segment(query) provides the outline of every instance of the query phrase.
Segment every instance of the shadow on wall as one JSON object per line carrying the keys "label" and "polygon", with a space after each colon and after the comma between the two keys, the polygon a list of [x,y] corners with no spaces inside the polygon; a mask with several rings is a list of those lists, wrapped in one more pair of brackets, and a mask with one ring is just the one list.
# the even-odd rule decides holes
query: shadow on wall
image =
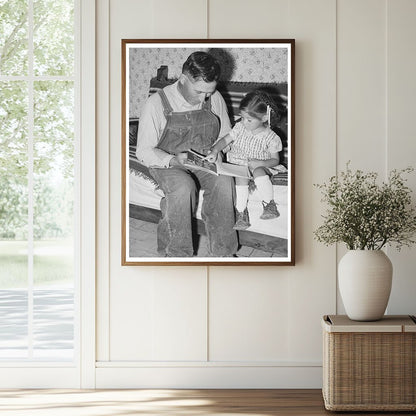
{"label": "shadow on wall", "polygon": [[230,52],[222,48],[210,48],[207,52],[211,55],[219,62],[221,68],[221,72],[220,81],[225,82],[232,80],[236,70],[236,62],[234,57],[230,53]]}

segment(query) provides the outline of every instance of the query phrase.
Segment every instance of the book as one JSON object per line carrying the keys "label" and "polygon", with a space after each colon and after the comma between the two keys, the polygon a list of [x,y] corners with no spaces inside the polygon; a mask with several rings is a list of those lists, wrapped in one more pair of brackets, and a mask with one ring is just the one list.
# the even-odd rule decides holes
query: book
{"label": "book", "polygon": [[217,175],[223,175],[237,177],[248,178],[252,177],[247,166],[238,165],[225,162],[218,160],[214,163],[209,162],[205,158],[205,156],[191,149],[187,151],[187,158],[184,165],[191,169],[201,170]]}

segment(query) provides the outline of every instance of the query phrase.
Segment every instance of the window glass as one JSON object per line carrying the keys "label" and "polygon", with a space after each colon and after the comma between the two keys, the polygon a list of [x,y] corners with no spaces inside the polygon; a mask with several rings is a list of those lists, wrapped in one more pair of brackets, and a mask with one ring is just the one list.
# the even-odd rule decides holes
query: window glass
{"label": "window glass", "polygon": [[34,245],[34,313],[33,317],[34,329],[34,358],[57,357],[63,360],[72,358],[74,317],[73,292],[74,259],[73,250],[74,178],[74,83],[70,81],[36,81],[34,87],[34,213],[33,217]]}
{"label": "window glass", "polygon": [[27,75],[28,71],[28,0],[0,0],[0,75],[21,75]]}
{"label": "window glass", "polygon": [[28,277],[28,201],[27,168],[28,164],[27,147],[27,134],[28,92],[27,83],[22,81],[0,81],[0,212],[0,349],[0,357],[27,358],[28,324],[28,294],[26,289]]}
{"label": "window glass", "polygon": [[72,1],[40,0],[33,1],[34,27],[34,70],[36,75],[72,75],[74,72],[74,5]]}
{"label": "window glass", "polygon": [[74,160],[75,131],[74,20],[74,0],[0,0],[0,317],[0,359],[35,359],[59,361],[72,360],[74,348],[74,283],[75,279],[74,258],[74,199],[75,191]]}
{"label": "window glass", "polygon": [[[25,288],[13,289],[0,289],[0,314],[2,318],[0,321],[0,360],[11,359],[28,359],[28,292]],[[15,261],[17,256],[13,250],[10,254],[15,260],[6,265],[8,271],[11,269],[25,268],[22,264]],[[0,263],[4,263],[4,257],[7,253],[3,246],[0,255]],[[3,244],[0,240],[0,246]],[[10,276],[7,280],[10,282]]]}
{"label": "window glass", "polygon": [[[28,107],[28,87],[25,81],[0,81],[0,201],[0,240],[9,241],[14,240],[27,241],[28,211],[28,201],[27,196],[28,192],[28,158],[27,139],[28,125],[27,121]],[[3,275],[0,281],[4,283]]]}

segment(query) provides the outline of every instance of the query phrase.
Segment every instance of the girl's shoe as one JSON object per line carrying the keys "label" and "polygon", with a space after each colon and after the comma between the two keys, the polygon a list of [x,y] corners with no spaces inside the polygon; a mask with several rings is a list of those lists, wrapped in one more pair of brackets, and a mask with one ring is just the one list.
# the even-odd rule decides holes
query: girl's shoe
{"label": "girl's shoe", "polygon": [[242,212],[236,211],[236,221],[234,226],[233,229],[238,230],[244,230],[248,228],[251,225],[249,219],[249,214],[247,208]]}
{"label": "girl's shoe", "polygon": [[264,201],[262,201],[263,207],[263,212],[261,216],[260,215],[260,219],[271,219],[278,218],[280,215],[279,211],[277,210],[277,206],[274,200],[271,200],[268,204]]}

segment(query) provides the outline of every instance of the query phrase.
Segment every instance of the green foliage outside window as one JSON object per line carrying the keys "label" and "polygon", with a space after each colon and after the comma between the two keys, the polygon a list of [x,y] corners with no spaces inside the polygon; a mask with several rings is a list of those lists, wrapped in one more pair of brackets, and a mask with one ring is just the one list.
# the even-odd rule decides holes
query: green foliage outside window
{"label": "green foliage outside window", "polygon": [[28,0],[22,0],[10,1],[8,0],[0,0],[0,75],[19,76],[27,75],[28,71]]}
{"label": "green foliage outside window", "polygon": [[[28,183],[29,165],[28,161],[29,99],[30,80],[29,75],[29,0],[0,0],[0,239],[28,239]],[[70,80],[38,80],[34,79],[33,90],[33,106],[31,110],[33,117],[33,230],[35,239],[72,236],[74,163],[74,82]],[[57,76],[72,77],[74,73],[74,25],[73,20],[74,8],[72,0],[33,0],[33,76]]]}

